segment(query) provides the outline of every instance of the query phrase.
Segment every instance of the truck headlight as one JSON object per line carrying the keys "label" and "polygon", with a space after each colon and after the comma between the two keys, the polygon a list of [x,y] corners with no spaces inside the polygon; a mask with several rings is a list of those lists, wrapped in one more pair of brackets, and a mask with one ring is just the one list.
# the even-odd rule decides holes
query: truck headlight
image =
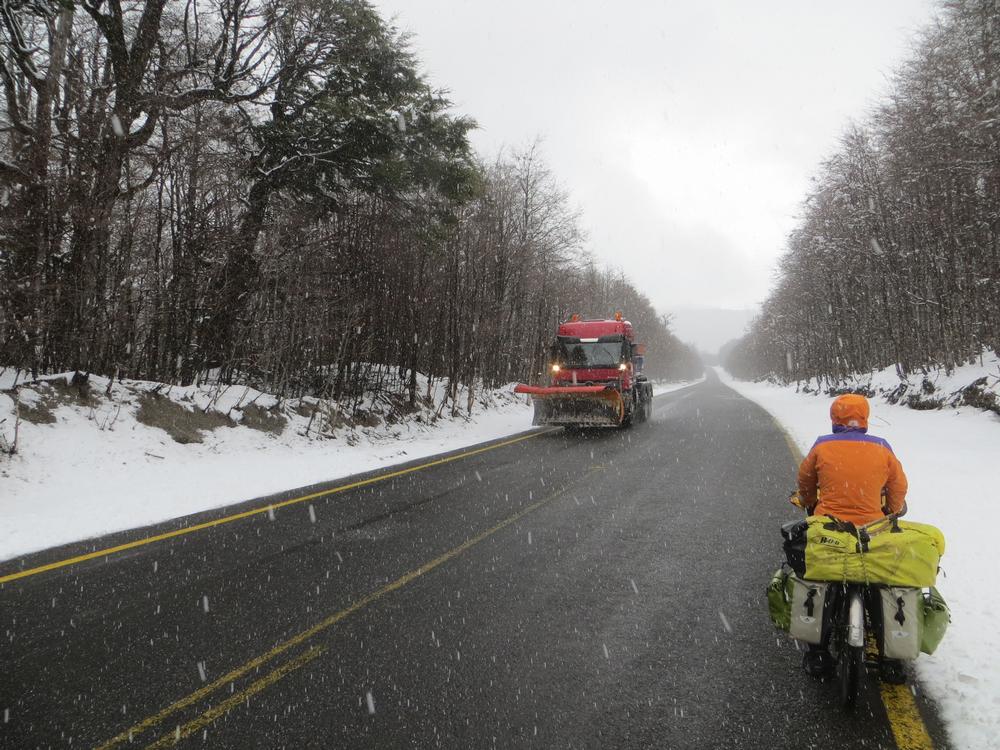
{"label": "truck headlight", "polygon": [[619,366],[619,370],[624,372],[625,371],[627,370],[627,364],[625,363],[621,363]]}
{"label": "truck headlight", "polygon": [[561,370],[560,365],[554,363],[551,367],[552,373],[557,373]]}

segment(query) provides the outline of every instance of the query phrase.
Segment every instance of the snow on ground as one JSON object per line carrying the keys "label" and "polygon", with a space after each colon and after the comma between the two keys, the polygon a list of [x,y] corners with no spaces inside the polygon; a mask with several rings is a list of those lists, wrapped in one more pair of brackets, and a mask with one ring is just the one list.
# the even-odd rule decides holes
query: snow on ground
{"label": "snow on ground", "polygon": [[971,406],[1000,412],[1000,355],[984,348],[977,357],[957,367],[948,369],[938,366],[920,369],[905,375],[892,366],[878,371],[856,374],[834,382],[808,381],[802,384],[802,390],[827,391],[831,389],[849,389],[885,398],[891,404],[901,404],[920,409],[935,409],[945,406]]}
{"label": "snow on ground", "polygon": [[[1000,731],[1000,596],[995,574],[996,537],[1000,526],[1000,504],[997,499],[1000,471],[1000,415],[969,407],[919,411],[873,398],[869,432],[889,440],[909,479],[909,519],[937,525],[945,534],[947,547],[937,585],[950,607],[953,621],[940,647],[933,656],[922,655],[915,664],[921,685],[938,703],[955,747],[971,750],[995,748]],[[720,369],[723,381],[770,412],[805,454],[817,436],[829,432],[829,396],[795,392],[795,387],[735,380]],[[988,387],[995,389],[1000,376],[995,356],[950,374],[931,374],[939,392],[945,395],[984,376]],[[877,373],[868,379],[885,392],[892,392],[900,381],[892,371]]]}
{"label": "snow on ground", "polygon": [[[432,401],[412,413],[389,402],[366,403],[363,414],[343,415],[311,398],[286,401],[243,387],[169,387],[142,381],[115,382],[106,398],[107,379],[92,376],[86,399],[60,375],[40,384],[21,384],[16,391],[21,413],[16,455],[4,455],[14,438],[13,370],[0,372],[0,423],[0,560],[106,533],[143,526],[269,494],[381,468],[530,430],[532,409],[527,398],[514,395],[511,386],[478,394],[470,417],[466,412],[467,391],[460,390],[458,415],[452,416],[450,403],[436,416],[445,393],[442,387],[433,388]],[[656,393],[665,393],[690,384],[657,383]],[[426,393],[426,381],[421,379],[418,392]],[[179,443],[164,427],[185,441],[202,441]]]}

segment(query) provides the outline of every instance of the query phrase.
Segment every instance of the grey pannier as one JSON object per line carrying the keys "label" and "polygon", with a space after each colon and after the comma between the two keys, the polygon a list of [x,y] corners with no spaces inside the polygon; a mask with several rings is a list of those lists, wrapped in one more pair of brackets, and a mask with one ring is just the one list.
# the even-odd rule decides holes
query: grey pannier
{"label": "grey pannier", "polygon": [[823,643],[824,627],[824,612],[829,586],[829,582],[807,581],[791,576],[792,585],[791,610],[789,633],[793,638],[812,644],[819,644]]}
{"label": "grey pannier", "polygon": [[884,587],[880,589],[882,611],[883,651],[885,658],[910,660],[918,658],[921,649],[920,624],[923,602],[922,591],[917,588],[895,587]]}

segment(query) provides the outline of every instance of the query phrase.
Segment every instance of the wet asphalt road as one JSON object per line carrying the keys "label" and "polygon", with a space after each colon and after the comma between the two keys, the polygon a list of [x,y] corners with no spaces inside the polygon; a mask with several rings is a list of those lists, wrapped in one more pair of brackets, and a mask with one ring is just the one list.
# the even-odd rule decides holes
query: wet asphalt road
{"label": "wet asphalt road", "polygon": [[[854,718],[837,708],[835,685],[813,682],[799,671],[800,653],[769,624],[763,589],[781,558],[778,525],[792,516],[783,498],[793,481],[794,463],[784,437],[765,412],[711,378],[700,385],[657,398],[653,420],[627,431],[545,432],[503,447],[98,559],[12,581],[0,587],[0,747],[419,748],[765,748],[896,747],[873,679]],[[275,502],[281,496],[0,564],[0,575]],[[932,709],[917,696],[937,748],[946,744]]]}

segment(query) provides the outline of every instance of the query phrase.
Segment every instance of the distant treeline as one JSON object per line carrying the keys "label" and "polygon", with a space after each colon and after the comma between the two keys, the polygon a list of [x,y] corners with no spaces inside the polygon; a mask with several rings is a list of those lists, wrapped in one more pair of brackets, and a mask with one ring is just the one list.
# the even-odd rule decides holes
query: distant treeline
{"label": "distant treeline", "polygon": [[679,343],[645,298],[619,273],[597,269],[585,252],[576,214],[532,147],[484,163],[472,153],[467,137],[475,123],[454,113],[447,98],[423,78],[406,40],[364,0],[63,0],[59,2],[2,1],[0,11],[0,363],[37,374],[68,370],[186,383],[208,374],[290,396],[311,394],[343,400],[402,376],[416,399],[416,371],[458,383],[501,383],[538,376],[557,323],[573,313],[604,315],[622,308],[649,346],[648,371],[652,377],[688,377],[699,370],[696,354]]}
{"label": "distant treeline", "polygon": [[913,58],[896,76],[888,95],[867,122],[846,133],[837,152],[824,163],[803,208],[804,216],[780,262],[778,281],[746,336],[726,350],[725,364],[741,377],[775,376],[788,380],[823,378],[834,380],[846,374],[897,365],[903,375],[931,362],[953,367],[987,347],[1000,351],[1000,4],[995,0],[952,0],[942,4],[938,21],[920,35]]}

